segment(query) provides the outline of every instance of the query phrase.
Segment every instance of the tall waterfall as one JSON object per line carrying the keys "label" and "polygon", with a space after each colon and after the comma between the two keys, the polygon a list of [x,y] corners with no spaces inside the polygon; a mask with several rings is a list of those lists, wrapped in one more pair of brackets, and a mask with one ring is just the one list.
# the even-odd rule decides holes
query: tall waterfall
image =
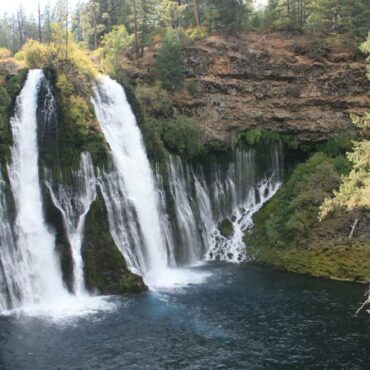
{"label": "tall waterfall", "polygon": [[[129,220],[129,229],[138,231],[131,232],[131,236],[135,239],[136,261],[131,257],[132,253],[127,253],[127,246],[121,249],[130,265],[134,266],[149,280],[154,278],[167,268],[167,253],[165,241],[161,229],[161,218],[159,210],[159,201],[153,172],[148,161],[140,130],[122,87],[116,82],[105,76],[100,78],[93,101],[97,117],[106,139],[110,146],[114,163],[117,169],[119,177],[116,181],[122,183],[122,187],[116,190],[113,201],[118,201],[118,192],[124,192],[123,196],[132,208],[131,213],[136,216]],[[108,202],[108,214],[114,212],[112,202]],[[125,230],[122,235],[122,239],[129,239],[129,231]],[[133,227],[136,217],[140,229]],[[118,210],[121,216],[127,211]],[[111,216],[109,221],[113,221]],[[123,243],[119,242],[119,246]]]}
{"label": "tall waterfall", "polygon": [[44,76],[42,70],[31,70],[20,94],[17,99],[15,116],[11,120],[11,125],[14,143],[11,149],[12,163],[8,170],[17,213],[15,227],[17,238],[17,245],[23,257],[24,263],[16,269],[16,273],[22,283],[19,287],[22,306],[43,302],[47,303],[57,301],[63,296],[68,294],[63,285],[58,259],[54,251],[55,243],[54,236],[48,228],[45,222],[42,205],[42,199],[39,179],[37,133],[37,121],[36,117],[38,90]]}
{"label": "tall waterfall", "polygon": [[73,287],[76,295],[86,294],[83,270],[83,262],[81,252],[85,222],[86,217],[92,203],[96,197],[96,180],[91,155],[88,153],[81,153],[80,166],[78,170],[72,171],[70,183],[65,184],[61,183],[62,177],[56,184],[51,180],[45,182],[50,192],[54,205],[58,208],[62,215],[65,228],[71,248],[73,263]]}

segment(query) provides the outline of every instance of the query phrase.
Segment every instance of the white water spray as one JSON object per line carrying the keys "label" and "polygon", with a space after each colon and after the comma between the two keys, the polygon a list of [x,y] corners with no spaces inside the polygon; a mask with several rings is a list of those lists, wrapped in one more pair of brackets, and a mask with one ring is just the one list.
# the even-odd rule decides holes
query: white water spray
{"label": "white water spray", "polygon": [[60,267],[54,250],[55,244],[54,236],[46,226],[42,206],[42,200],[39,179],[37,133],[37,121],[36,116],[38,92],[41,80],[44,76],[42,70],[31,70],[21,93],[17,98],[15,115],[11,120],[11,125],[14,143],[11,149],[12,157],[12,163],[8,170],[17,212],[16,223],[17,244],[26,260],[21,269],[17,269],[16,273],[21,275],[19,280],[25,282],[20,288],[22,300],[22,305],[31,305],[37,303],[48,303],[55,302],[68,295],[62,281]]}
{"label": "white water spray", "polygon": [[143,257],[140,263],[141,272],[149,282],[167,268],[167,257],[165,241],[161,232],[158,197],[154,176],[147,157],[140,131],[137,125],[135,117],[127,100],[124,90],[119,84],[105,76],[100,78],[93,101],[95,108],[96,114],[106,139],[111,149],[114,163],[123,181],[129,201],[133,206],[137,216],[144,243],[143,247],[137,244],[136,248],[143,248]]}

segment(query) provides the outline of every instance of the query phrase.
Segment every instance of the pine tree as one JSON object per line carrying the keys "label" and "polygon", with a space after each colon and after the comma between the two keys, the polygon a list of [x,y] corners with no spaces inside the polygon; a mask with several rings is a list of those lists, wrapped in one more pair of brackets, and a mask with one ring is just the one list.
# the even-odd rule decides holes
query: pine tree
{"label": "pine tree", "polygon": [[184,83],[184,70],[181,51],[181,46],[175,31],[171,29],[167,29],[166,33],[162,41],[161,47],[158,51],[156,59],[156,73],[161,82],[163,87],[168,90],[176,90],[182,88]]}

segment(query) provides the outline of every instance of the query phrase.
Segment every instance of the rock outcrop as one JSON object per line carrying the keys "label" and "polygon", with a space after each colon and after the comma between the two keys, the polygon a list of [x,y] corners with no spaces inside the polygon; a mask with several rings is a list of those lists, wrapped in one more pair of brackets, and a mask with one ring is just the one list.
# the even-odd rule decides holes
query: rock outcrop
{"label": "rock outcrop", "polygon": [[192,116],[202,123],[210,137],[220,140],[224,140],[237,131],[255,127],[299,135],[303,139],[315,140],[329,136],[334,133],[351,127],[350,113],[361,114],[370,106],[370,98],[364,59],[354,51],[342,51],[334,49],[321,51],[325,55],[314,58],[304,54],[304,40],[285,40],[276,35],[267,36],[249,34],[239,38],[228,38],[210,37],[196,46],[184,49],[185,63],[188,77],[196,80],[196,91],[191,99],[178,100],[178,109]]}

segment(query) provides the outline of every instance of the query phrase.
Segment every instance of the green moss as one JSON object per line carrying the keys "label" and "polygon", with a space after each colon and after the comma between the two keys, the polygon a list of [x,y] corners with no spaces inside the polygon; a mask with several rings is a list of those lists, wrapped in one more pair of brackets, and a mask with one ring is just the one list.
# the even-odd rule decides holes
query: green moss
{"label": "green moss", "polygon": [[9,161],[10,157],[10,152],[9,148],[12,142],[11,131],[9,123],[9,120],[13,113],[14,108],[15,100],[21,89],[25,80],[27,74],[27,70],[20,70],[18,74],[14,76],[8,76],[0,75],[0,164]]}
{"label": "green moss", "polygon": [[254,227],[251,233],[246,235],[244,239],[250,253],[256,256],[257,260],[271,264],[279,268],[288,270],[293,272],[306,273],[316,276],[321,276],[359,281],[365,281],[370,280],[370,267],[368,263],[370,255],[370,235],[360,237],[352,241],[348,239],[348,229],[356,218],[362,219],[364,224],[363,229],[367,230],[368,216],[351,216],[344,213],[335,215],[324,223],[319,222],[319,215],[320,207],[326,197],[330,196],[340,183],[341,176],[350,170],[349,162],[343,157],[331,158],[323,153],[317,153],[304,163],[297,166],[286,183],[282,186],[274,197],[261,208],[253,217]]}
{"label": "green moss", "polygon": [[256,256],[257,260],[270,264],[278,268],[292,272],[312,275],[318,277],[326,277],[334,279],[362,282],[370,282],[370,266],[368,262],[370,259],[370,245],[362,245],[351,247],[340,246],[336,247],[323,247],[310,249],[306,250],[294,248],[285,249],[273,248],[263,245],[258,248],[251,246],[248,247],[250,252]]}
{"label": "green moss", "polygon": [[143,134],[147,149],[150,155],[154,160],[161,161],[166,153],[168,152],[179,155],[188,159],[198,156],[202,153],[203,146],[202,141],[202,131],[199,125],[195,124],[190,118],[181,115],[174,118],[166,119],[157,119],[153,117],[148,117],[145,121],[143,129]]}
{"label": "green moss", "polygon": [[58,157],[49,159],[47,166],[57,171],[61,168],[64,173],[70,173],[70,170],[77,167],[79,163],[80,153],[86,151],[91,153],[94,164],[103,167],[106,165],[108,157],[108,147],[95,116],[94,108],[91,102],[92,90],[91,76],[87,76],[76,72],[76,66],[72,64],[70,66],[67,61],[59,70],[49,69],[46,72],[53,85],[56,98],[58,113],[59,130],[58,141]]}
{"label": "green moss", "polygon": [[325,198],[331,195],[333,190],[338,188],[340,183],[340,177],[344,170],[344,165],[345,159],[341,157],[333,159],[322,153],[317,153],[304,163],[297,166],[294,170],[289,179],[281,188],[278,192],[254,217],[255,225],[252,233],[249,237],[255,244],[260,245],[267,243],[273,246],[285,247],[297,245],[302,238],[307,236],[308,232],[318,220],[319,208]]}
{"label": "green moss", "polygon": [[333,137],[323,141],[317,142],[312,142],[300,140],[296,135],[287,134],[283,133],[279,133],[272,131],[253,128],[239,133],[236,137],[237,142],[242,145],[258,147],[262,145],[269,145],[281,141],[289,151],[290,150],[313,154],[317,152],[321,152],[333,158],[352,150],[353,145],[353,141],[357,136],[357,134],[351,131],[341,131],[336,134]]}
{"label": "green moss", "polygon": [[82,247],[82,253],[84,260],[84,270],[85,280],[88,288],[92,290],[97,290],[101,293],[106,294],[119,294],[129,292],[139,292],[147,289],[141,277],[130,272],[127,267],[122,253],[118,250],[109,232],[109,226],[107,222],[107,215],[102,201],[99,197],[92,205],[86,220],[85,237]]}
{"label": "green moss", "polygon": [[226,238],[228,238],[233,234],[234,230],[232,222],[228,219],[225,219],[218,223],[218,228],[220,232],[220,234]]}

